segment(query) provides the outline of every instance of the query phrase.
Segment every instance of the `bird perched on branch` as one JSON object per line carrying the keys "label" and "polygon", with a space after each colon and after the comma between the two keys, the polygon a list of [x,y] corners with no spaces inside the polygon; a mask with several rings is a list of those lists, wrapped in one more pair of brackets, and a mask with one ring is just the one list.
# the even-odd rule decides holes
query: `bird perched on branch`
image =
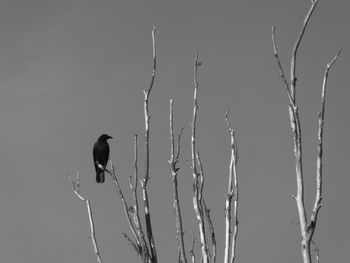
{"label": "bird perched on branch", "polygon": [[105,169],[109,159],[109,155],[110,149],[107,140],[112,138],[114,138],[106,134],[102,134],[94,144],[93,149],[93,159],[96,172],[96,182],[99,183],[104,183],[105,179],[105,173],[104,169]]}

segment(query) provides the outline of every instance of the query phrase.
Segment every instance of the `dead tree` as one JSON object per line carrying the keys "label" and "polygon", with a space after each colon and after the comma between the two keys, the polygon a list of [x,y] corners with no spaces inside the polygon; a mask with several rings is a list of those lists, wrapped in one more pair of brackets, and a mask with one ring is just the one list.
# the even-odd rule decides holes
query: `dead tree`
{"label": "dead tree", "polygon": [[[123,232],[123,236],[137,254],[142,263],[157,263],[158,261],[152,227],[149,201],[147,187],[150,177],[149,171],[150,163],[150,143],[149,139],[150,129],[149,97],[153,87],[156,73],[156,55],[155,26],[152,31],[153,55],[153,66],[152,75],[149,87],[144,90],[145,150],[145,167],[143,179],[139,180],[138,161],[138,135],[134,136],[134,175],[129,177],[129,185],[133,198],[132,202],[127,201],[120,185],[115,167],[111,161],[109,169],[105,168],[98,164],[100,168],[110,175],[113,183],[122,203],[123,209],[132,235]],[[197,221],[201,251],[201,263],[216,263],[217,247],[214,227],[209,210],[204,199],[204,168],[199,153],[196,148],[196,125],[198,105],[198,69],[201,64],[198,57],[198,51],[196,48],[194,64],[194,85],[193,112],[191,126],[191,162],[193,189],[193,205]],[[228,190],[225,201],[225,263],[234,263],[236,256],[236,245],[238,226],[237,214],[238,200],[237,161],[237,147],[234,132],[228,119],[229,110],[225,117],[231,140],[230,144],[231,152],[230,157]],[[184,234],[177,179],[179,169],[178,165],[180,153],[180,141],[182,133],[182,128],[178,136],[176,145],[174,135],[173,100],[170,100],[170,168],[173,185],[173,193],[178,253],[178,263],[187,263],[186,248],[184,241]],[[93,218],[90,201],[80,194],[80,183],[78,173],[75,180],[69,175],[74,193],[86,204],[89,216],[92,242],[98,263],[102,263],[101,256],[97,244]],[[144,209],[144,218],[141,219],[138,193],[137,189],[140,182],[143,200],[142,205]],[[194,248],[196,239],[193,231],[191,247],[189,251],[192,263],[195,263],[196,256]]]}
{"label": "dead tree", "polygon": [[[311,5],[309,10],[304,19],[303,24],[295,43],[292,51],[292,55],[290,65],[290,78],[289,83],[286,77],[279,57],[275,36],[275,27],[272,28],[273,51],[279,71],[280,76],[286,89],[289,103],[289,114],[293,140],[293,145],[295,161],[297,186],[297,192],[294,198],[296,202],[298,211],[301,237],[301,249],[303,261],[305,263],[312,263],[310,246],[313,241],[313,237],[316,226],[318,213],[321,207],[322,197],[322,168],[323,146],[323,131],[324,123],[325,101],[328,73],[330,69],[339,56],[341,50],[340,48],[335,57],[327,64],[323,79],[323,82],[321,94],[321,109],[318,118],[318,138],[317,149],[316,192],[314,204],[310,216],[307,216],[304,200],[304,181],[303,172],[302,141],[300,121],[298,107],[296,101],[296,83],[297,85],[296,69],[297,53],[310,19],[319,1],[317,0],[311,0]],[[318,261],[318,249],[316,260]]]}

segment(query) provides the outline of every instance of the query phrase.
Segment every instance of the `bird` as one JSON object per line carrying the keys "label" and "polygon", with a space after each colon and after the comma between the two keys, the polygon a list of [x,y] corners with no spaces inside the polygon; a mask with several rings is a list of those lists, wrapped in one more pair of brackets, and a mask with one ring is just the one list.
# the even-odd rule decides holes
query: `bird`
{"label": "bird", "polygon": [[[105,173],[104,169],[105,169],[109,159],[109,156],[110,150],[107,140],[110,139],[114,138],[106,134],[102,134],[93,145],[93,158],[96,174],[96,182],[99,183],[104,183],[105,179]],[[101,165],[103,169],[100,167]]]}

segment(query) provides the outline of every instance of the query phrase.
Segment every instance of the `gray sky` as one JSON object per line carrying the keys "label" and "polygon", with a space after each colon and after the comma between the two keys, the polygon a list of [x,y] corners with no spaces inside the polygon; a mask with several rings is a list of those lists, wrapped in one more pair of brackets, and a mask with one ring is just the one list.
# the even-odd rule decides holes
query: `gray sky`
{"label": "gray sky", "polygon": [[[117,165],[121,182],[126,189],[128,176],[132,173],[132,146],[134,133],[140,134],[140,171],[143,171],[143,89],[148,86],[151,75],[151,25],[157,26],[158,67],[156,81],[151,97],[151,159],[149,191],[155,240],[161,262],[175,262],[177,257],[171,182],[169,168],[168,117],[169,99],[174,98],[176,130],[184,127],[179,179],[180,199],[183,208],[186,246],[189,250],[192,229],[197,231],[192,206],[191,172],[186,161],[190,156],[190,122],[192,113],[194,48],[198,47],[202,66],[199,73],[198,147],[204,166],[206,179],[205,192],[207,203],[211,209],[218,240],[218,262],[223,259],[224,199],[228,177],[229,137],[224,118],[226,109],[231,108],[231,120],[237,136],[239,151],[239,182],[240,188],[238,254],[238,262],[301,262],[299,228],[293,223],[298,220],[296,205],[292,199],[296,187],[286,95],[272,55],[271,28],[275,24],[281,59],[287,73],[291,49],[311,1],[306,0],[224,1],[148,1],[2,0],[0,11],[0,160],[1,172],[0,195],[0,255],[2,262],[17,263],[96,262],[89,236],[89,222],[84,204],[72,193],[66,174],[80,172],[82,191],[92,202],[98,240],[104,262],[136,262],[137,257],[121,236],[121,232],[129,229],[119,200],[109,177],[104,185],[95,184],[92,158],[92,145],[99,135],[106,132],[116,138],[111,141],[111,158]],[[348,223],[350,219],[348,189],[350,185],[348,166],[350,151],[349,98],[348,75],[350,67],[349,52],[349,4],[347,0],[321,1],[312,18],[299,52],[297,73],[298,79],[297,100],[300,106],[305,164],[306,203],[309,212],[314,200],[317,121],[323,72],[326,64],[342,45],[344,51],[329,75],[324,142],[324,198],[315,236],[321,255],[321,262],[347,262],[350,247]]]}

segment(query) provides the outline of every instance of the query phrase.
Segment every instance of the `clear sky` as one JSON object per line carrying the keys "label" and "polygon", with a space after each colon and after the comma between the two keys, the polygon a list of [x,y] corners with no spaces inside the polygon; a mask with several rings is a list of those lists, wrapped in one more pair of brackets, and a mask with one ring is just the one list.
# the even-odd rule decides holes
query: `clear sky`
{"label": "clear sky", "polygon": [[[128,228],[119,199],[109,177],[103,185],[96,184],[92,159],[92,145],[100,134],[107,133],[116,138],[110,142],[112,160],[117,164],[120,180],[126,190],[133,167],[132,152],[134,133],[140,134],[140,171],[143,171],[143,89],[148,87],[151,75],[152,57],[151,29],[154,24],[157,28],[158,67],[155,85],[151,95],[151,159],[149,193],[155,240],[160,262],[175,262],[177,255],[171,181],[168,163],[169,155],[169,98],[174,99],[176,129],[184,128],[179,178],[180,200],[182,204],[186,247],[190,249],[191,233],[197,230],[193,214],[191,172],[186,161],[190,158],[190,122],[192,113],[194,48],[198,47],[202,66],[199,72],[198,146],[204,166],[206,179],[205,196],[212,213],[218,244],[218,262],[223,261],[224,201],[228,179],[229,137],[224,118],[226,109],[231,108],[231,120],[238,140],[240,201],[239,208],[238,262],[301,262],[299,228],[294,224],[298,219],[296,206],[292,196],[296,190],[296,184],[286,97],[272,54],[271,27],[277,26],[277,38],[282,62],[288,72],[291,49],[310,4],[307,0],[289,1],[285,0],[191,1],[164,1],[2,0],[0,7],[0,181],[0,261],[10,263],[24,262],[29,263],[96,262],[89,236],[89,222],[84,204],[73,194],[66,174],[80,172],[82,193],[91,200],[96,224],[97,237],[104,262],[137,262],[137,257],[120,234]],[[324,198],[314,239],[321,253],[321,262],[347,262],[350,246],[349,177],[350,91],[347,77],[350,67],[349,2],[345,0],[321,0],[312,18],[299,52],[297,72],[298,81],[297,100],[300,107],[305,163],[306,202],[308,213],[314,201],[316,156],[317,115],[319,110],[322,79],[326,63],[334,56],[340,46],[345,50],[329,74],[324,141]]]}

